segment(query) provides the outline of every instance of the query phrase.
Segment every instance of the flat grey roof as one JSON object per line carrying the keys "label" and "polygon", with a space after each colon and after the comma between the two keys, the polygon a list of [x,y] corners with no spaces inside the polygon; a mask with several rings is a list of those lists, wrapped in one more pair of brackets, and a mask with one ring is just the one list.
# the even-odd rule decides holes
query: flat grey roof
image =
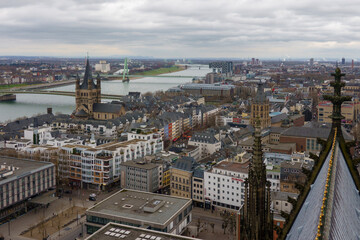
{"label": "flat grey roof", "polygon": [[156,231],[125,225],[110,222],[106,225],[87,238],[85,240],[109,240],[122,239],[120,236],[125,235],[124,239],[131,240],[143,239],[156,240],[180,240],[191,239],[195,240],[195,238],[188,237],[184,236],[171,234],[162,232]]}
{"label": "flat grey roof", "polygon": [[[86,211],[87,215],[92,215],[92,213],[97,213],[123,219],[127,219],[149,223],[165,225],[167,221],[188,204],[191,204],[191,199],[184,198],[146,192],[126,189],[123,189],[95,205]],[[164,201],[164,204],[154,212],[144,212],[144,206],[148,203],[153,201],[151,200],[157,200]]]}
{"label": "flat grey roof", "polygon": [[0,165],[12,166],[19,169],[14,170],[13,174],[4,178],[0,179],[0,185],[14,180],[23,176],[26,176],[38,171],[45,169],[49,167],[54,166],[54,164],[49,162],[45,162],[32,160],[14,158],[10,157],[6,157],[0,156]]}
{"label": "flat grey roof", "polygon": [[137,168],[150,170],[151,169],[159,167],[159,165],[157,164],[152,163],[148,162],[139,162],[131,161],[127,161],[122,163],[119,165],[124,166]]}

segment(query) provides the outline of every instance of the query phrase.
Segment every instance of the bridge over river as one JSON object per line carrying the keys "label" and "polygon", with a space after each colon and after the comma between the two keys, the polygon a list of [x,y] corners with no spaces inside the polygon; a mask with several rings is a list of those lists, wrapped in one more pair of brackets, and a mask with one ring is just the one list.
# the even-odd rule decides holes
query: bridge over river
{"label": "bridge over river", "polygon": [[[70,96],[75,97],[75,92],[61,91],[40,90],[2,90],[1,89],[0,94],[38,94],[53,95]],[[105,94],[101,94],[101,98],[103,99],[107,99],[122,100],[120,99],[124,96],[122,95]]]}

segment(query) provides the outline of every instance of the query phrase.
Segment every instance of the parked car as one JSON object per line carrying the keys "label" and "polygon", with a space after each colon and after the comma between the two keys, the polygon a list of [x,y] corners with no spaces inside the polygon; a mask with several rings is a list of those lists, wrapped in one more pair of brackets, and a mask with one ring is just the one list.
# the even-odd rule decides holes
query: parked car
{"label": "parked car", "polygon": [[89,200],[92,201],[96,201],[96,195],[97,194],[93,193],[89,195]]}

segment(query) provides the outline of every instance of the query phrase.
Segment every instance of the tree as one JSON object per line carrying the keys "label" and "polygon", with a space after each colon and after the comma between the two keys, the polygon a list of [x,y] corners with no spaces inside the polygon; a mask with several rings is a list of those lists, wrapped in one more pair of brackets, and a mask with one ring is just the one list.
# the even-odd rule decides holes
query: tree
{"label": "tree", "polygon": [[199,232],[201,224],[201,222],[200,218],[198,218],[197,225],[197,232]]}
{"label": "tree", "polygon": [[42,212],[42,213],[39,218],[40,223],[39,226],[39,233],[41,233],[42,238],[45,238],[47,234],[46,232],[46,228],[45,223],[46,223],[45,212],[45,207],[43,211]]}
{"label": "tree", "polygon": [[228,229],[230,233],[231,234],[236,233],[236,215],[227,211],[225,211],[222,216],[223,220],[223,222],[222,226],[224,230],[224,234],[226,233],[226,229]]}
{"label": "tree", "polygon": [[210,225],[212,229],[212,233],[214,233],[214,228],[215,224],[214,223],[210,223]]}
{"label": "tree", "polygon": [[55,221],[59,236],[61,235],[61,230],[60,232],[62,225],[61,217],[59,215],[56,217],[56,221]]}

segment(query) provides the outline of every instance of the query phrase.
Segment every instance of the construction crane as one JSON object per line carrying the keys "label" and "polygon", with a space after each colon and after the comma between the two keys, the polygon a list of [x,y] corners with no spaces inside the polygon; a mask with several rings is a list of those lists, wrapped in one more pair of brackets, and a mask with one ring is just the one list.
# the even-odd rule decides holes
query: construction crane
{"label": "construction crane", "polygon": [[123,77],[122,82],[129,82],[129,78],[128,73],[129,72],[127,62],[127,58],[125,58],[124,62],[124,66]]}

